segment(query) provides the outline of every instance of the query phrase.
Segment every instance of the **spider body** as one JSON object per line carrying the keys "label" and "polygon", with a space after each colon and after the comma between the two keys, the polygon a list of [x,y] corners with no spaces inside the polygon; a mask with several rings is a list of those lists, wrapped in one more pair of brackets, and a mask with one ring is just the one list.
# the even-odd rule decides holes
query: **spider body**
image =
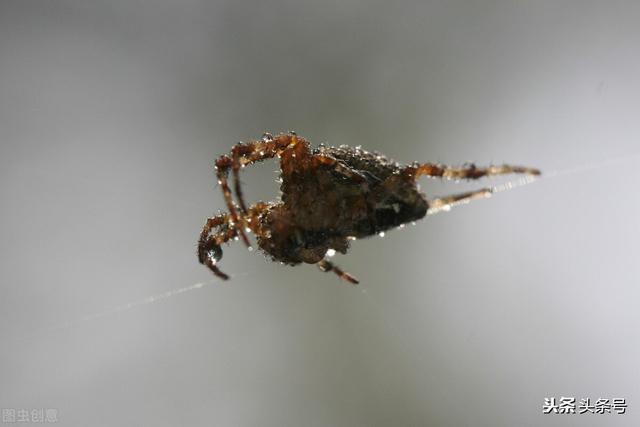
{"label": "spider body", "polygon": [[[274,260],[293,265],[303,263],[316,264],[324,271],[333,271],[343,279],[355,284],[357,280],[330,262],[326,255],[332,251],[347,253],[350,240],[371,236],[424,217],[430,208],[437,209],[459,202],[490,195],[490,190],[486,189],[430,200],[418,190],[416,180],[421,175],[454,179],[476,179],[484,176],[511,173],[540,174],[534,169],[504,165],[480,169],[471,164],[458,169],[436,164],[415,164],[404,166],[390,160],[381,154],[347,146],[311,148],[309,142],[293,133],[275,136],[266,133],[261,140],[238,144],[233,147],[230,155],[223,155],[216,162],[216,171],[229,212],[208,219],[203,228],[198,245],[198,255],[200,262],[206,265],[218,276],[224,279],[229,277],[216,266],[222,255],[221,244],[239,236],[249,246],[246,231],[256,234],[258,246]],[[268,203],[260,202],[248,208],[244,202],[239,179],[239,171],[245,166],[273,157],[280,157],[281,189],[282,194],[280,200]],[[233,172],[238,205],[233,200],[228,181],[229,172]]]}

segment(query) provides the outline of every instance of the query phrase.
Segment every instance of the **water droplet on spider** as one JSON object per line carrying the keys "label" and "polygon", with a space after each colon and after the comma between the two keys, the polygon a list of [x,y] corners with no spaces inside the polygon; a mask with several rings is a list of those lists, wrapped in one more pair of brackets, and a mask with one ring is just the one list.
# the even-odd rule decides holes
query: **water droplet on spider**
{"label": "water droplet on spider", "polygon": [[385,232],[383,231],[381,232],[380,232],[377,234],[381,237],[384,237],[385,236]]}
{"label": "water droplet on spider", "polygon": [[354,236],[348,236],[347,238],[348,240],[355,241],[357,238]]}
{"label": "water droplet on spider", "polygon": [[245,231],[246,233],[250,233],[251,231],[252,230],[248,227],[245,227]]}
{"label": "water droplet on spider", "polygon": [[250,246],[247,248],[249,252],[253,252],[254,248],[251,246]]}
{"label": "water droplet on spider", "polygon": [[214,265],[217,263],[221,256],[221,252],[218,248],[218,250],[213,249],[208,251],[207,256],[210,262]]}
{"label": "water droplet on spider", "polygon": [[443,211],[448,212],[451,210],[451,206],[449,203],[448,205],[444,205],[442,208]]}
{"label": "water droplet on spider", "polygon": [[333,257],[336,253],[336,251],[335,250],[330,248],[330,249],[327,250],[326,255],[328,257]]}
{"label": "water droplet on spider", "polygon": [[239,239],[238,235],[237,237],[236,235],[234,238],[234,241],[238,241]]}
{"label": "water droplet on spider", "polygon": [[399,227],[401,229],[405,228],[405,224],[400,224]]}

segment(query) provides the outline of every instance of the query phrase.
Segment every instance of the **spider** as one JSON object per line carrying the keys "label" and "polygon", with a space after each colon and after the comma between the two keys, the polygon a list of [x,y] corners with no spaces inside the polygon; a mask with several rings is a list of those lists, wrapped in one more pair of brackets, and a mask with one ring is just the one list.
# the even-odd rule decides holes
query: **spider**
{"label": "spider", "polygon": [[[540,170],[525,167],[505,165],[480,168],[472,164],[454,167],[431,163],[400,165],[381,154],[344,145],[337,147],[321,145],[313,149],[309,142],[295,133],[274,136],[266,132],[260,140],[237,144],[232,147],[230,155],[222,155],[215,162],[216,173],[228,210],[206,220],[200,236],[197,253],[199,262],[205,265],[217,276],[225,280],[230,277],[221,271],[217,264],[222,257],[221,244],[240,238],[251,249],[247,233],[254,233],[259,247],[275,261],[290,265],[304,263],[315,264],[324,272],[332,271],[342,279],[354,284],[358,283],[357,279],[331,262],[328,258],[337,252],[346,254],[350,240],[368,237],[422,218],[430,211],[444,209],[452,205],[490,196],[492,190],[487,188],[428,200],[418,189],[416,179],[423,176],[457,180],[509,174],[540,175]],[[280,158],[281,188],[281,199],[270,202],[260,202],[248,207],[245,203],[239,178],[239,171],[246,166],[275,157]],[[234,200],[228,181],[230,171],[233,175],[237,204]]]}

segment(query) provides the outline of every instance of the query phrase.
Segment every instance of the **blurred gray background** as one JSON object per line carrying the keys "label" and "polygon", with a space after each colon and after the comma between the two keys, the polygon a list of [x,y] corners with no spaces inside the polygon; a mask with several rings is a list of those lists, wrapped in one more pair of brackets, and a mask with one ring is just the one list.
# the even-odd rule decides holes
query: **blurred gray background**
{"label": "blurred gray background", "polygon": [[[56,408],[60,426],[628,426],[640,424],[640,309],[639,145],[640,69],[640,3],[633,1],[451,1],[395,2],[348,0],[320,2],[278,1],[0,1],[0,408]],[[222,284],[197,262],[194,246],[205,218],[224,207],[211,162],[236,142],[291,129],[317,143],[360,145],[382,151],[400,162],[423,161],[525,164],[541,168],[550,177],[376,238],[354,242],[350,254],[334,260],[362,281],[355,288],[311,266],[284,267],[236,244],[227,248],[220,266],[234,278]],[[626,398],[630,409],[626,415],[542,415],[544,397]],[[245,187],[251,201],[276,197],[275,161],[245,171]],[[436,196],[499,181],[460,185],[423,180],[422,190]],[[205,286],[148,304],[147,298],[199,283]],[[594,167],[552,176],[585,164]]]}

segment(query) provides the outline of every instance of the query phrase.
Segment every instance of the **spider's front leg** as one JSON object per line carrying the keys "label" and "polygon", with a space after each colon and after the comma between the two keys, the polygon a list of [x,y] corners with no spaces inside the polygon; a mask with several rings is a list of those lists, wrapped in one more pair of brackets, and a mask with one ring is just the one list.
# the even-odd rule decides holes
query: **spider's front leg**
{"label": "spider's front leg", "polygon": [[[222,253],[221,244],[226,242],[233,238],[237,235],[237,228],[230,223],[230,214],[221,214],[211,218],[208,218],[202,230],[198,244],[198,256],[200,263],[205,265],[217,276],[225,280],[230,277],[221,271],[216,264],[222,257]],[[210,233],[215,229],[219,230],[214,235]]]}
{"label": "spider's front leg", "polygon": [[[290,146],[297,144],[299,139],[295,134],[273,136],[267,133],[265,133],[260,141],[253,141],[246,143],[239,143],[234,146],[231,151],[231,158],[227,155],[222,155],[215,163],[215,167],[218,181],[221,186],[224,198],[230,213],[233,221],[237,223],[242,220],[237,211],[228,182],[228,177],[229,169],[233,171],[236,195],[237,195],[242,215],[246,217],[247,211],[246,204],[243,197],[239,175],[239,171],[242,167],[277,156],[285,149]],[[239,233],[247,247],[251,247],[249,241],[245,233],[246,224],[242,224],[243,226],[239,228]]]}
{"label": "spider's front leg", "polygon": [[[201,233],[199,241],[197,254],[200,262],[208,267],[217,276],[225,280],[230,277],[221,271],[216,265],[222,257],[222,252],[221,245],[238,236],[240,223],[232,221],[230,214],[224,213],[207,219]],[[242,223],[247,223],[249,227],[256,235],[261,236],[265,232],[261,229],[260,222],[260,216],[266,212],[269,208],[269,204],[260,202],[248,208],[248,214],[243,217]]]}

